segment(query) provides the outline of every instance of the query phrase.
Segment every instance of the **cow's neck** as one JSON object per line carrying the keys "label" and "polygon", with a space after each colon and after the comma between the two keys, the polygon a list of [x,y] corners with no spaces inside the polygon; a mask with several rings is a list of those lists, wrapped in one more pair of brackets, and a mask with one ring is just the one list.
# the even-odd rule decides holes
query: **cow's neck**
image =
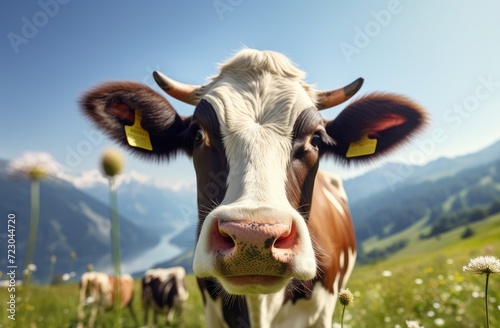
{"label": "cow's neck", "polygon": [[251,324],[252,328],[270,328],[273,320],[276,316],[283,304],[285,291],[283,290],[277,293],[262,295],[247,295],[246,299],[249,311],[250,319]]}

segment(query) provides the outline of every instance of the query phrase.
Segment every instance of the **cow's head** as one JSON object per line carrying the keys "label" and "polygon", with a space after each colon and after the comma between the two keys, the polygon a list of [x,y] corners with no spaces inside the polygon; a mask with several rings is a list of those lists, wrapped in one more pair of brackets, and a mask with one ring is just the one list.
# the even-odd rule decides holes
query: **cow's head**
{"label": "cow's head", "polygon": [[170,158],[181,151],[192,157],[197,175],[199,221],[198,237],[193,268],[198,277],[215,277],[227,292],[234,294],[267,293],[279,290],[292,278],[306,280],[314,278],[317,269],[313,246],[307,225],[314,181],[320,157],[330,155],[344,163],[369,160],[387,152],[404,141],[422,126],[426,119],[425,111],[414,102],[403,96],[383,93],[373,93],[357,99],[349,105],[333,121],[325,121],[317,110],[343,103],[361,88],[362,78],[336,91],[320,92],[303,81],[304,73],[298,69],[283,55],[273,52],[246,49],[241,51],[220,67],[220,73],[204,86],[191,86],[174,81],[158,72],[154,72],[154,78],[163,90],[173,97],[196,106],[193,116],[185,117],[179,116],[166,99],[145,85],[131,82],[113,82],[102,85],[85,94],[81,102],[85,114],[112,138],[126,146],[133,152],[148,158]]}

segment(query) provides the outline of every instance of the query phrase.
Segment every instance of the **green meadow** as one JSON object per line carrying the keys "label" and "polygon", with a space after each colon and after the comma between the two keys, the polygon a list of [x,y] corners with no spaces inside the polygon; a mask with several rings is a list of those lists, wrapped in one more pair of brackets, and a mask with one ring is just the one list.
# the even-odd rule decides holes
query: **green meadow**
{"label": "green meadow", "polygon": [[[357,266],[347,286],[355,296],[354,303],[347,308],[344,322],[346,327],[406,327],[406,320],[416,320],[424,327],[485,327],[484,294],[485,276],[471,274],[463,271],[463,266],[468,264],[470,258],[485,255],[498,256],[500,248],[500,214],[470,225],[475,232],[472,237],[465,239],[460,238],[463,228],[456,229],[434,238],[419,241],[412,239],[404,249],[394,254],[389,259],[368,265]],[[32,285],[29,306],[25,309],[21,309],[21,302],[16,311],[26,310],[26,321],[20,327],[77,327],[78,286],[77,282],[51,286],[41,285]],[[190,298],[183,315],[175,320],[173,327],[203,327],[204,318],[201,294],[199,294],[194,276],[190,275],[187,279]],[[490,275],[489,295],[490,327],[500,327],[500,275]],[[0,291],[0,302],[2,309],[0,316],[0,327],[16,327],[15,323],[7,318],[9,314],[5,309],[9,294],[3,287]],[[140,280],[136,284],[136,296],[133,303],[133,308],[138,316],[140,325],[143,325],[143,313],[140,300]],[[96,327],[112,327],[113,312],[98,314]],[[122,327],[134,327],[130,314],[124,310]],[[338,304],[334,316],[334,323],[340,323],[341,308]],[[165,327],[165,317],[160,317],[160,325]]]}

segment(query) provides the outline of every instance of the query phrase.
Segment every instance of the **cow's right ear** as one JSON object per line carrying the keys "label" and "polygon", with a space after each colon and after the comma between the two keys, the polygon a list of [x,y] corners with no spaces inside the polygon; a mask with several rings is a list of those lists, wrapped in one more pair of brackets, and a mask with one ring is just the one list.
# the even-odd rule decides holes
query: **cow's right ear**
{"label": "cow's right ear", "polygon": [[132,82],[109,82],[98,86],[84,94],[80,101],[80,105],[83,112],[99,129],[103,131],[114,140],[127,147],[135,153],[150,158],[170,158],[182,150],[191,156],[192,146],[189,133],[184,133],[188,128],[192,117],[180,117],[168,101],[162,96],[143,84]]}

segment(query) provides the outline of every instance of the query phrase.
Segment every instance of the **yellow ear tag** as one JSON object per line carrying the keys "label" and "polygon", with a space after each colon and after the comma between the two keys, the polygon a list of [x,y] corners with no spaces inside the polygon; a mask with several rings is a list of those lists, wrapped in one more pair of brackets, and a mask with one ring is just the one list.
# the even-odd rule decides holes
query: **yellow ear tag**
{"label": "yellow ear tag", "polygon": [[377,139],[370,139],[366,134],[363,138],[350,144],[348,149],[346,155],[347,158],[356,157],[374,154],[376,150],[377,143]]}
{"label": "yellow ear tag", "polygon": [[151,151],[153,149],[148,131],[144,130],[141,125],[142,112],[139,108],[135,110],[135,120],[134,125],[130,126],[124,125],[125,132],[129,145],[134,147],[141,148]]}

